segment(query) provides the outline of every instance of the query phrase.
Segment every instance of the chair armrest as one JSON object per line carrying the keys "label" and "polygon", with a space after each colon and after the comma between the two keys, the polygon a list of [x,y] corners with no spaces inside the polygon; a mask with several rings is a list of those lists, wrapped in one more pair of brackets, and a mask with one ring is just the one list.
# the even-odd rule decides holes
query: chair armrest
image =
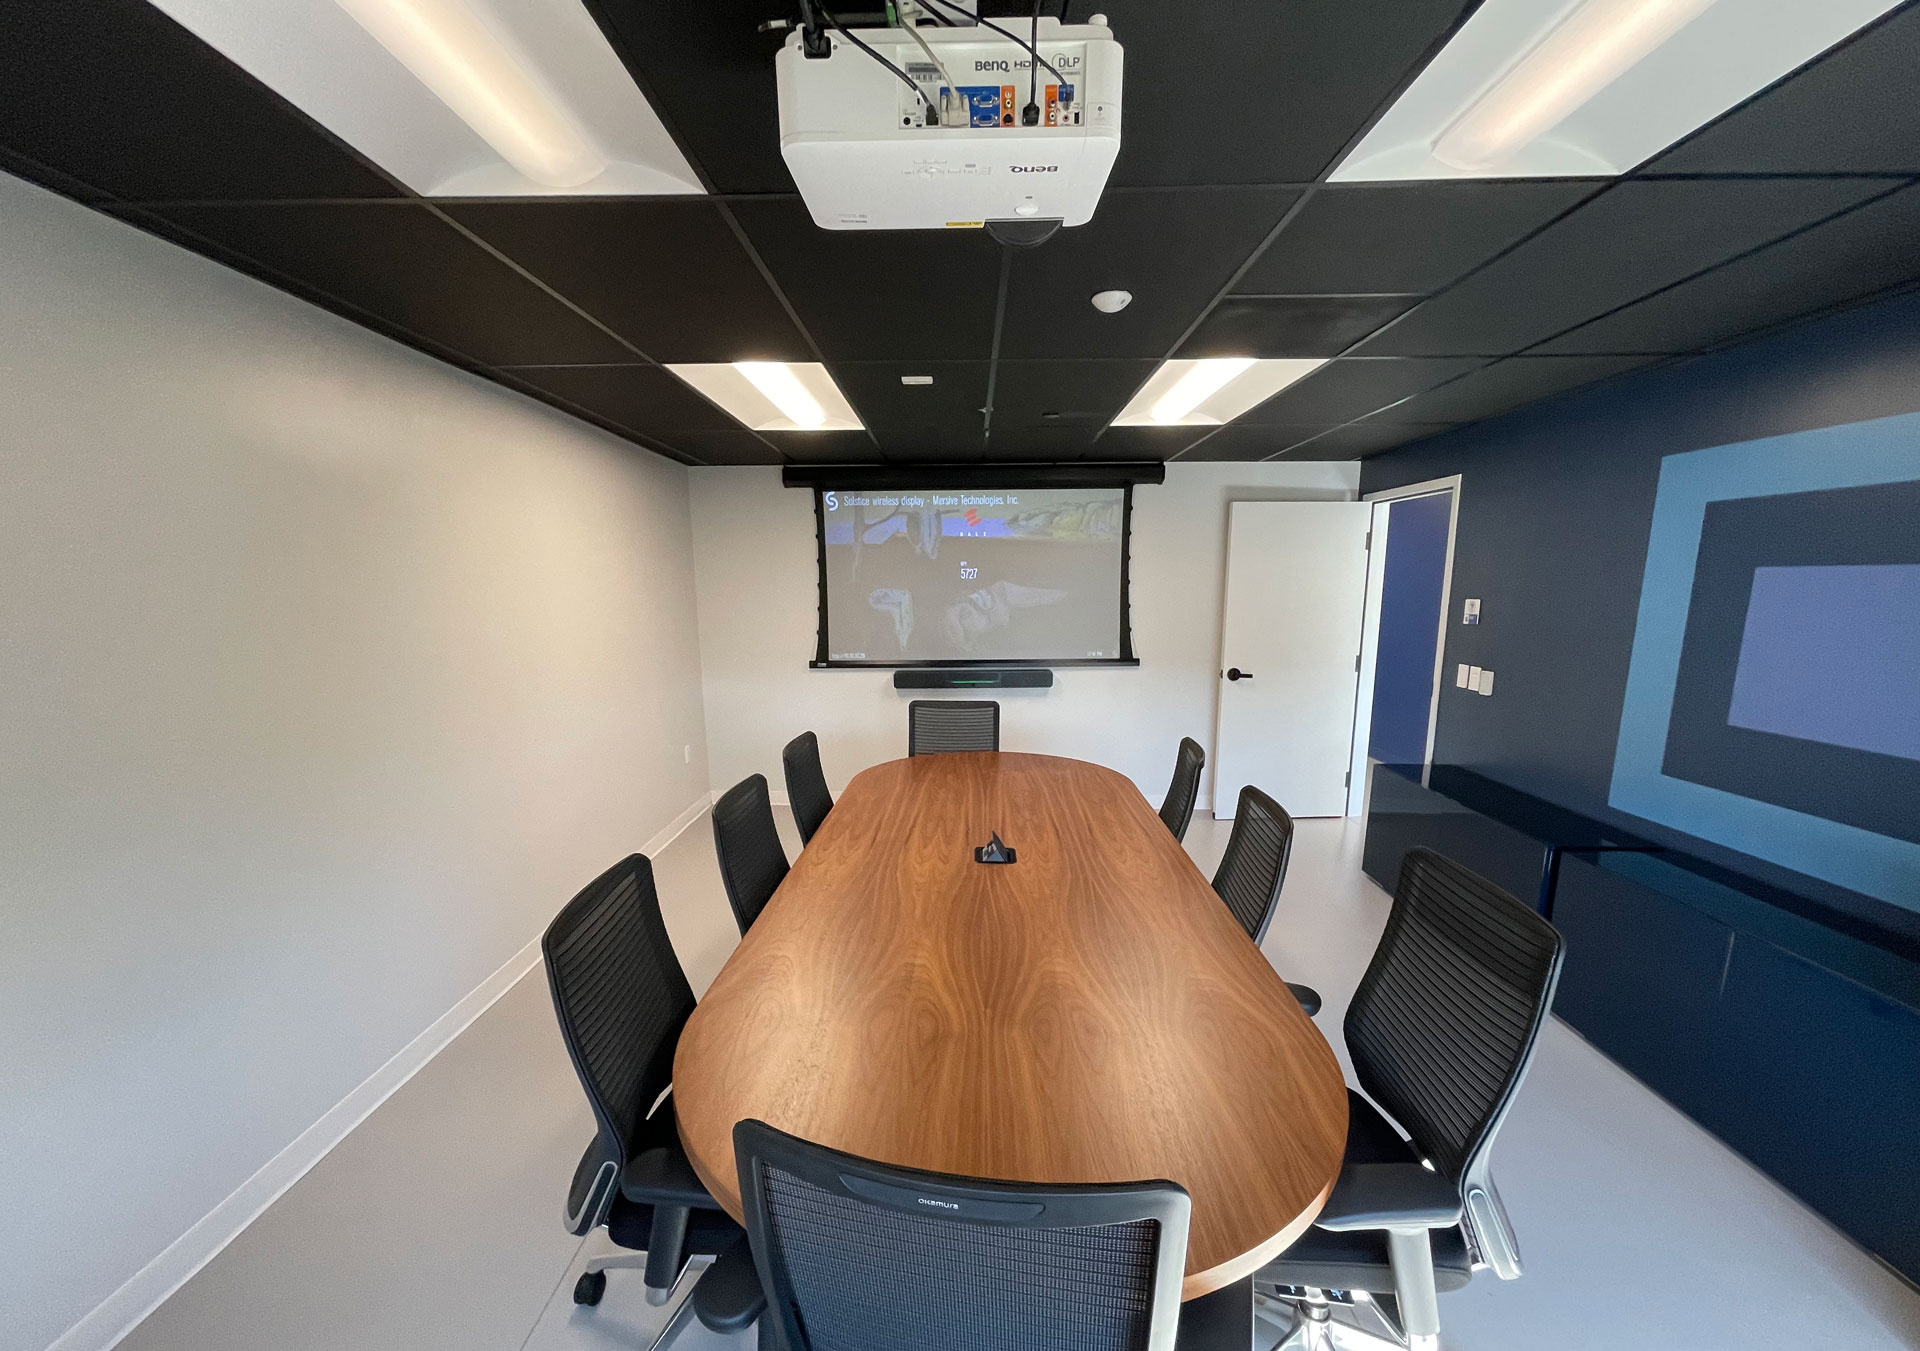
{"label": "chair armrest", "polygon": [[1327,1204],[1314,1223],[1334,1233],[1357,1230],[1446,1228],[1459,1222],[1463,1204],[1457,1187],[1447,1179],[1414,1162],[1348,1164],[1343,1168]]}
{"label": "chair armrest", "polygon": [[1322,999],[1318,991],[1308,986],[1291,982],[1286,982],[1288,988],[1309,1018],[1315,1016],[1321,1011]]}
{"label": "chair armrest", "polygon": [[656,1147],[639,1153],[629,1160],[620,1183],[621,1192],[629,1201],[658,1205],[674,1205],[697,1209],[717,1210],[719,1206],[695,1172],[683,1151],[676,1147]]}
{"label": "chair armrest", "polygon": [[601,1139],[597,1133],[587,1146],[577,1166],[570,1187],[563,1219],[568,1232],[576,1236],[585,1235],[604,1220],[606,1211],[619,1186],[619,1164],[605,1154]]}
{"label": "chair armrest", "polygon": [[692,1296],[697,1317],[710,1330],[724,1334],[744,1331],[754,1324],[766,1307],[764,1291],[746,1239],[742,1240],[718,1255],[716,1261],[701,1276]]}

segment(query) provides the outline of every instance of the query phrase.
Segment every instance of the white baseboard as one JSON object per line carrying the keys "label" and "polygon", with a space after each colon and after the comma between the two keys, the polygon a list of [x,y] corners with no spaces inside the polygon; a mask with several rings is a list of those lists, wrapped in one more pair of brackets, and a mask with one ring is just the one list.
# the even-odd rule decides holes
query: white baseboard
{"label": "white baseboard", "polygon": [[[47,1351],[108,1351],[217,1255],[314,1166],[540,962],[540,939],[538,935],[334,1106],[151,1261],[47,1347]],[[710,809],[710,797],[702,795],[641,847],[641,853],[654,857]]]}
{"label": "white baseboard", "polygon": [[718,795],[709,793],[696,799],[664,828],[640,847],[639,852],[651,858],[656,857],[690,826],[707,812]]}
{"label": "white baseboard", "polygon": [[[769,800],[771,805],[777,807],[791,807],[790,797],[787,791],[783,789],[774,789],[769,787]],[[716,803],[726,790],[712,790],[709,795],[710,801]]]}

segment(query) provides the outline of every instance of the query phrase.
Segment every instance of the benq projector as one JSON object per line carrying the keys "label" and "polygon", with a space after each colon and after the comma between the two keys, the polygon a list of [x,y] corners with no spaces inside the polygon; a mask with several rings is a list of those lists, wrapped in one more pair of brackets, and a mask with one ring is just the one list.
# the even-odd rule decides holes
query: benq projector
{"label": "benq projector", "polygon": [[[1103,22],[1069,26],[1043,17],[1035,45],[1043,57],[1028,113],[1031,57],[1025,46],[983,26],[917,28],[934,60],[904,28],[858,29],[854,34],[913,81],[918,90],[834,31],[827,57],[809,58],[796,31],[776,57],[782,153],[816,224],[834,230],[980,228],[990,221],[1060,221],[1071,228],[1091,219],[1119,149],[1123,51]],[[1000,26],[1023,40],[1031,37],[1029,23],[1005,18]]]}

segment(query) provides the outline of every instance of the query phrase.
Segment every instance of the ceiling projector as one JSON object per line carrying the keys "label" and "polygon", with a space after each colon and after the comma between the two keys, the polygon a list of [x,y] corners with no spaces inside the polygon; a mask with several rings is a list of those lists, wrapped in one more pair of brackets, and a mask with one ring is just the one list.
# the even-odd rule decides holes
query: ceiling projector
{"label": "ceiling projector", "polygon": [[1026,221],[1036,227],[1078,226],[1092,217],[1120,144],[1123,54],[1101,15],[1084,24],[1065,25],[1051,18],[946,26],[795,30],[775,58],[782,155],[816,224],[832,231],[972,228]]}

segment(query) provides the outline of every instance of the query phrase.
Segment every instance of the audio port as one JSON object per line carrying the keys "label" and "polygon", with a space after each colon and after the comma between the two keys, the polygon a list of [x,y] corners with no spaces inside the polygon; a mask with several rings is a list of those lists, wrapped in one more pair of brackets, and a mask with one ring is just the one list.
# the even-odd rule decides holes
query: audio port
{"label": "audio port", "polygon": [[1014,125],[1014,118],[1010,113],[1003,116],[1002,125],[1009,126]]}

